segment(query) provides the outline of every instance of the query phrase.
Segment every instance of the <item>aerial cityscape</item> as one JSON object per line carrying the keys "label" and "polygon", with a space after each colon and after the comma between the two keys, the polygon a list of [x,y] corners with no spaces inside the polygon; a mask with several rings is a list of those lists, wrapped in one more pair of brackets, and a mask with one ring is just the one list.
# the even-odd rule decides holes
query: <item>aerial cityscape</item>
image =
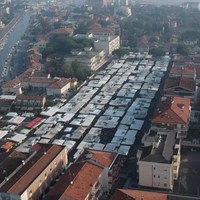
{"label": "aerial cityscape", "polygon": [[200,0],[73,0],[0,0],[0,200],[163,200],[200,200]]}

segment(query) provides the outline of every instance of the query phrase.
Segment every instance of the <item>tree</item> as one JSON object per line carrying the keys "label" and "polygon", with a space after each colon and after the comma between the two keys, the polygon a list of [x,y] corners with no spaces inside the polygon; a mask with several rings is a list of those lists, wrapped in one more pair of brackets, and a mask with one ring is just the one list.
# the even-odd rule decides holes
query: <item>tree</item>
{"label": "tree", "polygon": [[165,55],[165,52],[163,48],[161,47],[158,47],[150,49],[149,53],[153,55],[155,57],[160,57]]}
{"label": "tree", "polygon": [[159,42],[158,38],[156,37],[151,37],[149,40],[150,43],[155,43]]}
{"label": "tree", "polygon": [[120,48],[119,49],[115,49],[112,53],[113,55],[117,55],[118,58],[120,58],[124,56],[124,55],[129,53],[129,50]]}
{"label": "tree", "polygon": [[176,49],[177,53],[178,53],[182,55],[189,55],[191,53],[191,49],[186,45],[182,44],[179,44],[177,47],[177,51]]}

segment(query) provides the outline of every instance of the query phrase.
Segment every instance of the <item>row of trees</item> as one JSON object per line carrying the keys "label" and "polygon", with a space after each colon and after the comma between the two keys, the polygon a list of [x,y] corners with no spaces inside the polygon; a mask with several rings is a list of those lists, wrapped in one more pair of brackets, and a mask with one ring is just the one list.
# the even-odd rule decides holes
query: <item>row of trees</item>
{"label": "row of trees", "polygon": [[75,77],[79,80],[77,81],[81,81],[81,82],[87,79],[87,77],[91,75],[91,70],[87,67],[83,65],[80,62],[76,61],[71,62],[73,63],[67,64],[61,64],[57,62],[53,62],[48,66],[47,67],[47,72],[51,74],[52,77],[58,76],[60,77],[64,77],[68,78]]}
{"label": "row of trees", "polygon": [[55,54],[59,54],[63,55],[66,54],[70,54],[72,49],[82,49],[86,47],[90,47],[94,45],[90,39],[76,39],[71,37],[63,36],[55,36],[55,37],[51,39],[51,41],[47,44],[46,48],[43,52],[43,56],[44,58],[48,56],[48,55]]}

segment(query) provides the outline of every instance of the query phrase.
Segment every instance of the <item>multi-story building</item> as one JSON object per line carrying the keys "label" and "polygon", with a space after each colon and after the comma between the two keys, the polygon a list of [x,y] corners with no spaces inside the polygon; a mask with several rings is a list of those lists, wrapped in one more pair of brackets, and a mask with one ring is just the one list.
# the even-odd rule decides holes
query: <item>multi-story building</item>
{"label": "multi-story building", "polygon": [[195,80],[196,78],[196,69],[193,67],[172,67],[170,71],[169,77],[175,78],[176,77],[184,77],[189,78]]}
{"label": "multi-story building", "polygon": [[77,199],[94,200],[98,200],[104,192],[108,191],[115,183],[117,176],[118,178],[119,171],[124,161],[124,158],[115,153],[110,152],[92,151],[85,151],[75,162],[75,163],[69,166],[66,172],[52,189],[47,195],[45,199],[48,200],[74,199],[79,200]]}
{"label": "multi-story building", "polygon": [[[172,132],[172,133],[165,135],[157,135],[152,139],[150,140],[152,141],[150,145],[144,142],[144,146],[140,155],[138,152],[138,159],[139,157],[138,165],[139,181],[139,185],[149,187],[167,189],[173,189],[174,184],[174,180],[177,180],[178,176],[180,161],[180,139],[176,139],[176,133]],[[146,137],[153,137],[151,136],[143,136]],[[148,138],[144,139],[148,140]]]}
{"label": "multi-story building", "polygon": [[184,77],[178,77],[176,78],[170,79],[170,78],[165,80],[164,91],[165,92],[165,96],[169,97],[173,97],[177,96],[185,98],[189,98],[191,101],[191,103],[194,103],[196,98],[196,94],[195,96],[197,90],[196,83],[193,79],[191,79]]}
{"label": "multi-story building", "polygon": [[65,57],[65,62],[67,63],[71,63],[73,61],[77,61],[79,62],[90,69],[90,70],[95,71],[101,67],[106,62],[105,55],[105,50],[95,51],[91,49],[87,49],[84,51],[74,52],[73,55]]}
{"label": "multi-story building", "polygon": [[167,133],[171,134],[171,132],[177,132],[177,134],[179,138],[184,137],[184,139],[187,135],[187,131],[189,126],[190,118],[190,114],[191,108],[190,103],[190,99],[186,98],[176,97],[167,97],[159,102],[158,106],[157,106],[153,116],[152,118],[152,122],[151,129],[163,134],[167,134]]}
{"label": "multi-story building", "polygon": [[138,190],[122,189],[117,189],[114,193],[110,200],[167,200],[167,194],[158,193],[154,192],[150,192]]}
{"label": "multi-story building", "polygon": [[120,47],[120,40],[119,36],[115,36],[113,37],[108,40],[98,40],[94,41],[94,45],[95,49],[100,50],[105,50],[105,51],[107,55],[111,55],[112,53],[115,49],[119,49]]}
{"label": "multi-story building", "polygon": [[22,165],[15,170],[11,175],[7,177],[5,181],[0,187],[0,197],[3,199],[16,199],[23,200],[34,199],[38,199],[44,194],[46,189],[50,186],[51,182],[55,180],[61,173],[65,169],[68,162],[67,155],[67,151],[66,147],[62,146],[54,145],[48,144],[50,145],[43,145],[37,144],[32,148],[32,153],[27,159],[22,161]]}

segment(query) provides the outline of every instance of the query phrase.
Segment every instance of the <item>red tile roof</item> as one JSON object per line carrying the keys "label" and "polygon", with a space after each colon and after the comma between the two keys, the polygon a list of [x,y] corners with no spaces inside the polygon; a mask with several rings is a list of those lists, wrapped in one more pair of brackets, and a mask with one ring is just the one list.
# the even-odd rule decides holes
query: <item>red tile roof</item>
{"label": "red tile roof", "polygon": [[86,198],[89,193],[91,193],[92,189],[92,188],[96,182],[97,182],[99,177],[103,171],[103,168],[100,167],[94,164],[87,162],[86,162],[80,170],[76,176],[60,198],[60,200],[70,199],[77,200],[82,200]]}
{"label": "red tile roof", "polygon": [[89,160],[95,161],[96,162],[101,165],[105,167],[108,167],[109,168],[112,163],[115,159],[117,155],[116,153],[112,152],[96,151],[95,151],[89,150],[91,151],[86,151],[79,157],[78,161]]}
{"label": "red tile roof", "polygon": [[61,89],[69,83],[70,83],[70,79],[65,78],[61,78],[59,79],[54,79],[54,82],[48,86],[48,88],[55,89]]}
{"label": "red tile roof", "polygon": [[168,98],[160,102],[157,107],[152,119],[152,122],[157,123],[165,123],[176,124],[188,124],[189,119],[190,107],[190,99],[186,98],[176,97],[172,97],[174,98]]}
{"label": "red tile roof", "polygon": [[170,74],[185,75],[195,75],[196,73],[196,71],[194,67],[185,67],[183,68],[179,67],[181,68],[177,67],[173,67],[172,69],[171,67]]}
{"label": "red tile roof", "polygon": [[156,193],[154,192],[150,192],[135,190],[121,189],[117,189],[114,194],[110,199],[111,200],[142,200],[140,199],[145,200],[167,200],[167,194]]}
{"label": "red tile roof", "polygon": [[194,91],[195,91],[196,84],[194,80],[184,77],[179,77],[181,78],[171,79],[166,79],[165,82],[164,88],[165,90],[179,87],[187,90]]}
{"label": "red tile roof", "polygon": [[18,195],[23,193],[33,182],[43,171],[48,166],[50,162],[57,157],[60,152],[64,149],[64,147],[57,145],[46,145],[36,144],[33,149],[38,152],[29,159],[26,164],[16,172],[16,174],[9,179],[0,189],[0,192],[4,192]]}

